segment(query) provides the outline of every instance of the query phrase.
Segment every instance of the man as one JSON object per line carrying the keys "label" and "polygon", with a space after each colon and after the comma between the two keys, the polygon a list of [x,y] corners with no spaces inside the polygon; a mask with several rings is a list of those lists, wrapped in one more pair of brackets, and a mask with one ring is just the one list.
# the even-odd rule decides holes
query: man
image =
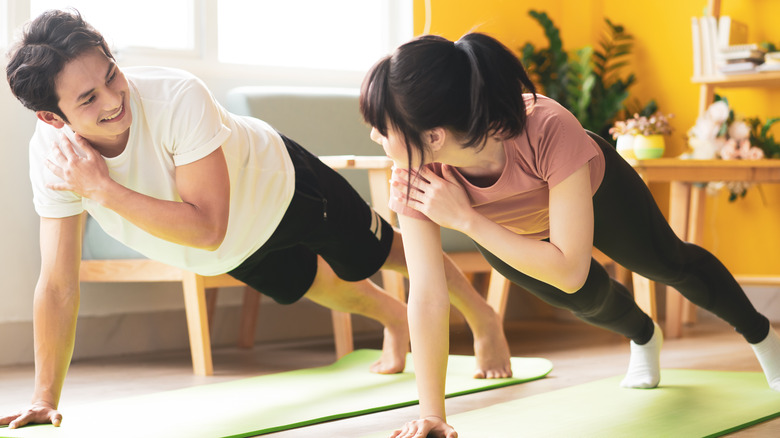
{"label": "man", "polygon": [[[40,216],[41,271],[35,292],[34,315],[36,376],[32,406],[0,420],[14,429],[29,423],[61,423],[57,406],[73,350],[79,299],[79,269],[83,212],[87,210],[110,235],[148,257],[204,275],[228,273],[281,303],[292,303],[304,296],[327,307],[370,317],[385,325],[383,353],[370,371],[381,373],[402,372],[409,341],[405,305],[389,297],[367,278],[382,268],[406,272],[401,237],[361,199],[345,180],[310,153],[260,120],[228,114],[199,79],[181,70],[148,67],[119,69],[103,37],[76,12],[48,11],[32,21],[11,53],[6,75],[14,95],[40,119],[29,146],[35,209]],[[508,347],[496,316],[448,258],[447,272],[454,300],[474,330],[479,377],[502,377],[511,374]]]}

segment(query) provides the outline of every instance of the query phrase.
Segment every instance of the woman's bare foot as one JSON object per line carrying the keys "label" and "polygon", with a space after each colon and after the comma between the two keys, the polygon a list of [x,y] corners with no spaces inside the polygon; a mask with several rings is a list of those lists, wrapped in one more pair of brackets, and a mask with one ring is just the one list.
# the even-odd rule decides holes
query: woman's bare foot
{"label": "woman's bare foot", "polygon": [[495,313],[491,323],[480,329],[479,333],[474,332],[474,348],[477,367],[474,373],[474,378],[504,378],[512,376],[511,364],[510,359],[511,355],[504,331]]}
{"label": "woman's bare foot", "polygon": [[384,329],[384,335],[382,353],[379,359],[370,366],[369,370],[374,373],[383,374],[393,374],[403,372],[409,347],[409,335],[408,326],[404,319],[403,324],[397,324],[392,328],[389,326]]}

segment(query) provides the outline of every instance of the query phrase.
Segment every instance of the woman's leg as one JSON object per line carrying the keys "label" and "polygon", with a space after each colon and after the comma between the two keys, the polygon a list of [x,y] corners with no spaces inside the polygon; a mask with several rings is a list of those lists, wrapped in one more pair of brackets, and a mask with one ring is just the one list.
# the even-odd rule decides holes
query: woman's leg
{"label": "woman's leg", "polygon": [[653,324],[651,319],[641,311],[623,285],[610,278],[605,269],[592,258],[589,274],[582,288],[573,294],[566,293],[555,287],[530,277],[508,265],[484,248],[479,249],[491,265],[509,280],[525,289],[550,305],[571,311],[575,316],[585,322],[620,334],[641,343],[647,342],[653,334]]}
{"label": "woman's leg", "polygon": [[730,324],[751,344],[772,388],[780,391],[780,337],[772,330],[767,318],[760,314],[750,302],[732,275],[715,256],[701,247],[681,241],[675,234],[659,210],[649,190],[633,169],[602,139],[596,138],[604,151],[607,171],[601,186],[594,197],[594,245],[614,260],[630,270],[653,280],[672,286],[693,303],[710,311]]}
{"label": "woman's leg", "polygon": [[581,289],[571,295],[548,284],[527,276],[508,265],[480,246],[481,251],[491,265],[507,278],[553,306],[569,310],[578,318],[588,323],[623,335],[632,340],[629,367],[621,386],[636,388],[651,388],[657,386],[660,379],[660,369],[659,358],[662,339],[661,332],[647,315],[641,311],[625,287],[611,278],[599,263],[591,258],[591,267],[585,283]]}
{"label": "woman's leg", "polygon": [[651,194],[637,173],[608,145],[603,145],[606,162],[606,173],[601,186],[594,197],[594,245],[615,261],[630,270],[653,280],[672,286],[693,303],[712,312],[729,323],[751,343],[757,343],[765,338],[769,330],[769,321],[754,308],[735,279],[716,257],[701,247],[681,241],[672,230],[658,208]]}

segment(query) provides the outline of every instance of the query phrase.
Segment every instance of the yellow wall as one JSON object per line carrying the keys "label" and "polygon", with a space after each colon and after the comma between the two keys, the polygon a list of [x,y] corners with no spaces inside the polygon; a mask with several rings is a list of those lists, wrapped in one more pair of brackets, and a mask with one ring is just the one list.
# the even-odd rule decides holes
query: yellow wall
{"label": "yellow wall", "polygon": [[[589,44],[595,46],[604,27],[603,18],[624,25],[635,38],[634,55],[630,70],[636,74],[638,81],[632,89],[631,100],[638,98],[642,103],[655,98],[662,111],[674,113],[673,126],[676,130],[667,141],[667,156],[676,156],[685,149],[685,133],[696,121],[698,101],[698,86],[689,82],[692,75],[692,51],[690,17],[703,14],[707,1],[660,0],[641,2],[622,0],[549,0],[545,2],[522,0],[430,0],[430,33],[454,39],[471,30],[491,34],[512,49],[518,49],[528,40],[538,47],[547,43],[541,28],[526,12],[531,9],[545,10],[560,29],[565,50],[573,50]],[[703,246],[712,251],[736,274],[780,274],[780,186],[764,185],[760,189],[752,188],[746,198],[730,204],[725,193],[709,197]],[[723,0],[721,13],[747,23],[751,42],[769,40],[780,46],[780,27],[776,25],[780,12],[780,2],[769,0]],[[762,118],[780,116],[780,88],[768,89],[727,89],[715,91],[728,97],[734,110],[748,117],[758,116]],[[415,34],[422,34],[426,20],[424,0],[415,0]],[[662,209],[666,209],[667,198],[664,185],[652,187]],[[780,128],[772,131],[780,139]]]}

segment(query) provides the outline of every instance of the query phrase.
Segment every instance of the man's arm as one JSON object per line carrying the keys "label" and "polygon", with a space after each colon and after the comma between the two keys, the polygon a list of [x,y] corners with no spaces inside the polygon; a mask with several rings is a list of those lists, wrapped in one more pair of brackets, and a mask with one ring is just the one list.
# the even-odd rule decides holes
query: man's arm
{"label": "man's arm", "polygon": [[192,163],[177,167],[175,176],[176,188],[183,202],[160,200],[134,191],[117,183],[110,178],[103,158],[81,136],[76,135],[78,146],[84,151],[85,156],[78,155],[66,138],[55,150],[52,158],[46,163],[50,170],[65,182],[49,187],[58,190],[68,190],[95,201],[117,213],[135,225],[155,236],[174,243],[209,250],[216,250],[225,238],[229,214],[230,183],[226,161],[221,147],[205,157]]}
{"label": "man's arm", "polygon": [[35,385],[31,406],[16,414],[0,418],[0,425],[7,424],[12,428],[20,427],[29,423],[52,423],[58,427],[62,418],[57,409],[63,385],[73,352],[79,303],[79,267],[81,255],[82,215],[58,219],[41,218],[40,228],[41,271],[35,291],[33,316],[34,320]]}

